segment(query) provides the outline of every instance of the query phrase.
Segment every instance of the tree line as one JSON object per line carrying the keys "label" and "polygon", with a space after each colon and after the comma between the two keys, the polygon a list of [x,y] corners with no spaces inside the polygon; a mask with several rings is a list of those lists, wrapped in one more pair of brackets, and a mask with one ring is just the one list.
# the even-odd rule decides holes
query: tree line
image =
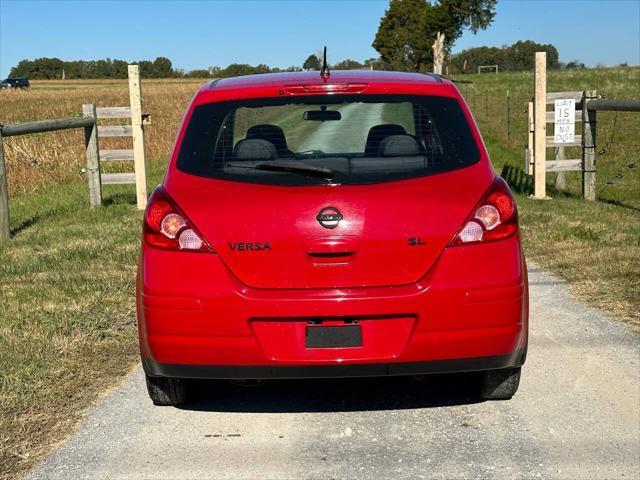
{"label": "tree line", "polygon": [[[44,57],[31,60],[22,60],[10,70],[10,77],[26,77],[32,79],[61,79],[63,76],[68,79],[123,78],[127,78],[128,73],[127,67],[130,62],[117,59],[84,60],[64,61],[58,58],[50,58]],[[141,75],[148,78],[170,78],[176,76],[179,72],[174,69],[170,60],[165,57],[157,57],[154,61],[145,60],[134,62],[140,66]]]}
{"label": "tree line", "polygon": [[[561,64],[556,46],[540,44],[529,40],[516,42],[509,46],[471,48],[450,56],[451,48],[466,29],[475,32],[489,28],[495,16],[496,0],[390,0],[389,6],[382,17],[372,45],[380,56],[362,61],[347,59],[331,65],[332,70],[370,68],[378,70],[391,70],[424,72],[432,70],[433,58],[432,45],[438,31],[445,34],[446,64],[452,73],[477,70],[478,65],[497,65],[501,71],[525,70],[533,69],[534,51],[547,51],[548,68],[584,68],[584,64],[578,61]],[[69,79],[109,78],[127,78],[127,61],[115,59],[64,61],[57,58],[40,58],[33,60],[23,60],[11,70],[10,75],[39,79],[60,79],[63,75]],[[196,78],[215,78],[284,71],[319,70],[321,61],[318,54],[310,54],[301,65],[284,68],[273,67],[263,64],[253,65],[236,63],[223,67],[216,66],[188,71],[174,68],[171,61],[165,57],[135,62],[140,65],[141,74],[147,78],[191,77]]]}
{"label": "tree line", "polygon": [[530,70],[534,68],[535,59],[534,54],[539,51],[547,52],[547,69],[556,69],[560,67],[558,49],[553,44],[541,44],[528,40],[526,41],[519,41],[509,46],[497,47],[479,47],[467,49],[451,56],[448,60],[449,69],[453,72],[477,72],[478,66],[497,65],[500,71],[515,71]]}
{"label": "tree line", "polygon": [[[320,69],[320,60],[314,55],[310,55],[303,65],[284,68],[273,67],[263,64],[256,65],[233,63],[225,67],[212,66],[207,69],[198,69],[187,71],[174,68],[171,60],[165,57],[157,57],[154,61],[145,60],[132,62],[116,59],[85,60],[65,61],[58,58],[39,58],[32,60],[22,60],[10,70],[9,77],[24,77],[35,80],[44,79],[79,79],[96,79],[105,78],[122,79],[127,78],[127,67],[129,63],[139,64],[141,75],[146,78],[221,78],[254,74],[301,71],[305,69]],[[379,67],[375,59],[368,60],[363,63],[348,59],[331,66],[336,69],[351,69],[375,67]]]}

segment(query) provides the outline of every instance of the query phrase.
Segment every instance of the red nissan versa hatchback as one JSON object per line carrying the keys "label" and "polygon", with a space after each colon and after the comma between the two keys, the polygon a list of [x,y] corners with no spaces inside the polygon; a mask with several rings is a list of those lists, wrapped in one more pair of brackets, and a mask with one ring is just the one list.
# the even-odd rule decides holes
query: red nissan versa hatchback
{"label": "red nissan versa hatchback", "polygon": [[246,379],[375,376],[477,371],[479,396],[485,399],[509,399],[516,392],[528,345],[528,293],[526,265],[520,242],[515,201],[505,182],[496,176],[470,110],[452,82],[438,75],[371,71],[339,71],[330,75],[313,72],[255,75],[214,81],[201,88],[187,109],[163,183],[152,194],[145,213],[137,282],[137,305],[140,346],[149,395],[156,405],[175,405],[187,401],[189,379]]}

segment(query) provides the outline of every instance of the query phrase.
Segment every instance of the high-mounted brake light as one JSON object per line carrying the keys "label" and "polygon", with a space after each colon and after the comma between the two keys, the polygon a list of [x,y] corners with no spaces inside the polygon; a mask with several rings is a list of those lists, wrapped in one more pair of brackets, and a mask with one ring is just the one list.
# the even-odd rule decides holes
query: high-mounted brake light
{"label": "high-mounted brake light", "polygon": [[154,247],[163,249],[213,253],[214,251],[208,244],[200,232],[190,222],[186,216],[171,199],[161,186],[152,193],[144,215],[143,235],[146,243]]}
{"label": "high-mounted brake light", "polygon": [[320,84],[290,85],[285,85],[284,89],[287,93],[292,95],[309,94],[323,94],[346,93],[357,93],[361,92],[367,88],[369,84],[363,83],[324,83]]}
{"label": "high-mounted brake light", "polygon": [[518,229],[516,204],[507,184],[501,177],[497,177],[487,193],[474,209],[471,214],[465,221],[462,227],[456,234],[450,243],[450,246],[466,245],[471,243],[492,241],[506,238],[514,234]]}

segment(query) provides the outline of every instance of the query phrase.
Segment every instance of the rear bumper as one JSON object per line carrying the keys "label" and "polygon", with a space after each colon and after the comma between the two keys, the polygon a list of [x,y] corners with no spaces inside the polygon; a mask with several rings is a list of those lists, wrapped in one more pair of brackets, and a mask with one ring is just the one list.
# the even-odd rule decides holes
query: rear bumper
{"label": "rear bumper", "polygon": [[[482,245],[446,249],[429,274],[415,284],[395,287],[373,288],[286,290],[254,289],[240,283],[216,255],[162,251],[143,247],[138,276],[138,320],[141,354],[148,375],[193,378],[283,378],[420,374],[494,369],[521,365],[528,335],[528,299],[526,269],[517,236],[506,240]],[[305,348],[304,333],[309,319],[333,322],[354,318],[362,327],[363,346],[356,348]]]}
{"label": "rear bumper", "polygon": [[186,365],[157,363],[148,358],[142,358],[143,369],[147,375],[180,378],[203,379],[289,379],[312,378],[367,377],[415,375],[469,372],[498,369],[522,366],[524,359],[524,351],[518,350],[511,354],[498,356],[421,362],[374,364],[332,365],[266,366],[223,365],[219,366],[205,365]]}

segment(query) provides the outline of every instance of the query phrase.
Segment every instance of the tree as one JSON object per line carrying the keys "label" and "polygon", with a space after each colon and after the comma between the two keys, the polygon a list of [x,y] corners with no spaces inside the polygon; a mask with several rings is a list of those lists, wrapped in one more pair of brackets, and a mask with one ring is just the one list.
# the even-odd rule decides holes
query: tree
{"label": "tree", "polygon": [[165,78],[172,77],[174,73],[171,60],[165,57],[157,57],[153,62],[154,77],[159,78]]}
{"label": "tree", "polygon": [[247,64],[240,64],[234,63],[229,65],[225,68],[218,71],[217,76],[223,78],[228,77],[248,75],[255,74],[267,73],[271,72],[270,67],[264,64],[259,64],[254,66]]}
{"label": "tree", "polygon": [[44,57],[33,60],[23,60],[10,70],[9,77],[24,77],[36,79],[57,79],[61,78],[62,71],[65,67],[65,62],[57,58],[48,58]]}
{"label": "tree", "polygon": [[561,63],[560,68],[568,70],[584,69],[586,67],[584,63],[576,59],[576,60],[571,61],[564,64]]}
{"label": "tree", "polygon": [[302,66],[303,70],[320,70],[321,66],[321,63],[319,58],[314,54],[310,54],[304,62]]}
{"label": "tree", "polygon": [[138,62],[135,62],[139,65],[140,75],[144,78],[153,78],[155,75],[155,70],[153,64],[153,62],[146,60],[142,60]]}
{"label": "tree", "polygon": [[542,51],[547,52],[547,69],[559,69],[559,55],[556,47],[550,44],[539,44],[530,40],[526,41],[519,41],[510,46],[505,53],[506,70],[530,70],[534,68],[535,59],[535,52]]}
{"label": "tree", "polygon": [[548,44],[539,44],[528,39],[527,41],[519,41],[510,46],[494,47],[482,47],[470,48],[450,57],[449,66],[456,71],[462,71],[466,61],[467,71],[475,72],[480,65],[498,65],[500,71],[515,71],[532,70],[534,66],[534,55],[536,51],[545,51],[547,54],[547,63],[548,69],[556,69],[560,68],[558,51],[554,45]]}
{"label": "tree", "polygon": [[332,68],[336,70],[348,70],[361,69],[365,66],[364,65],[357,61],[351,59],[347,59],[333,65]]}
{"label": "tree", "polygon": [[183,75],[186,77],[189,78],[209,78],[211,77],[209,71],[210,70],[202,69],[196,69],[190,71]]}
{"label": "tree", "polygon": [[496,0],[441,0],[437,3],[430,3],[426,0],[392,0],[382,19],[372,46],[379,52],[382,62],[392,69],[410,71],[423,71],[430,68],[433,61],[432,45],[438,31],[446,35],[445,51],[449,51],[454,42],[460,37],[466,28],[474,32],[488,27],[494,19]]}

